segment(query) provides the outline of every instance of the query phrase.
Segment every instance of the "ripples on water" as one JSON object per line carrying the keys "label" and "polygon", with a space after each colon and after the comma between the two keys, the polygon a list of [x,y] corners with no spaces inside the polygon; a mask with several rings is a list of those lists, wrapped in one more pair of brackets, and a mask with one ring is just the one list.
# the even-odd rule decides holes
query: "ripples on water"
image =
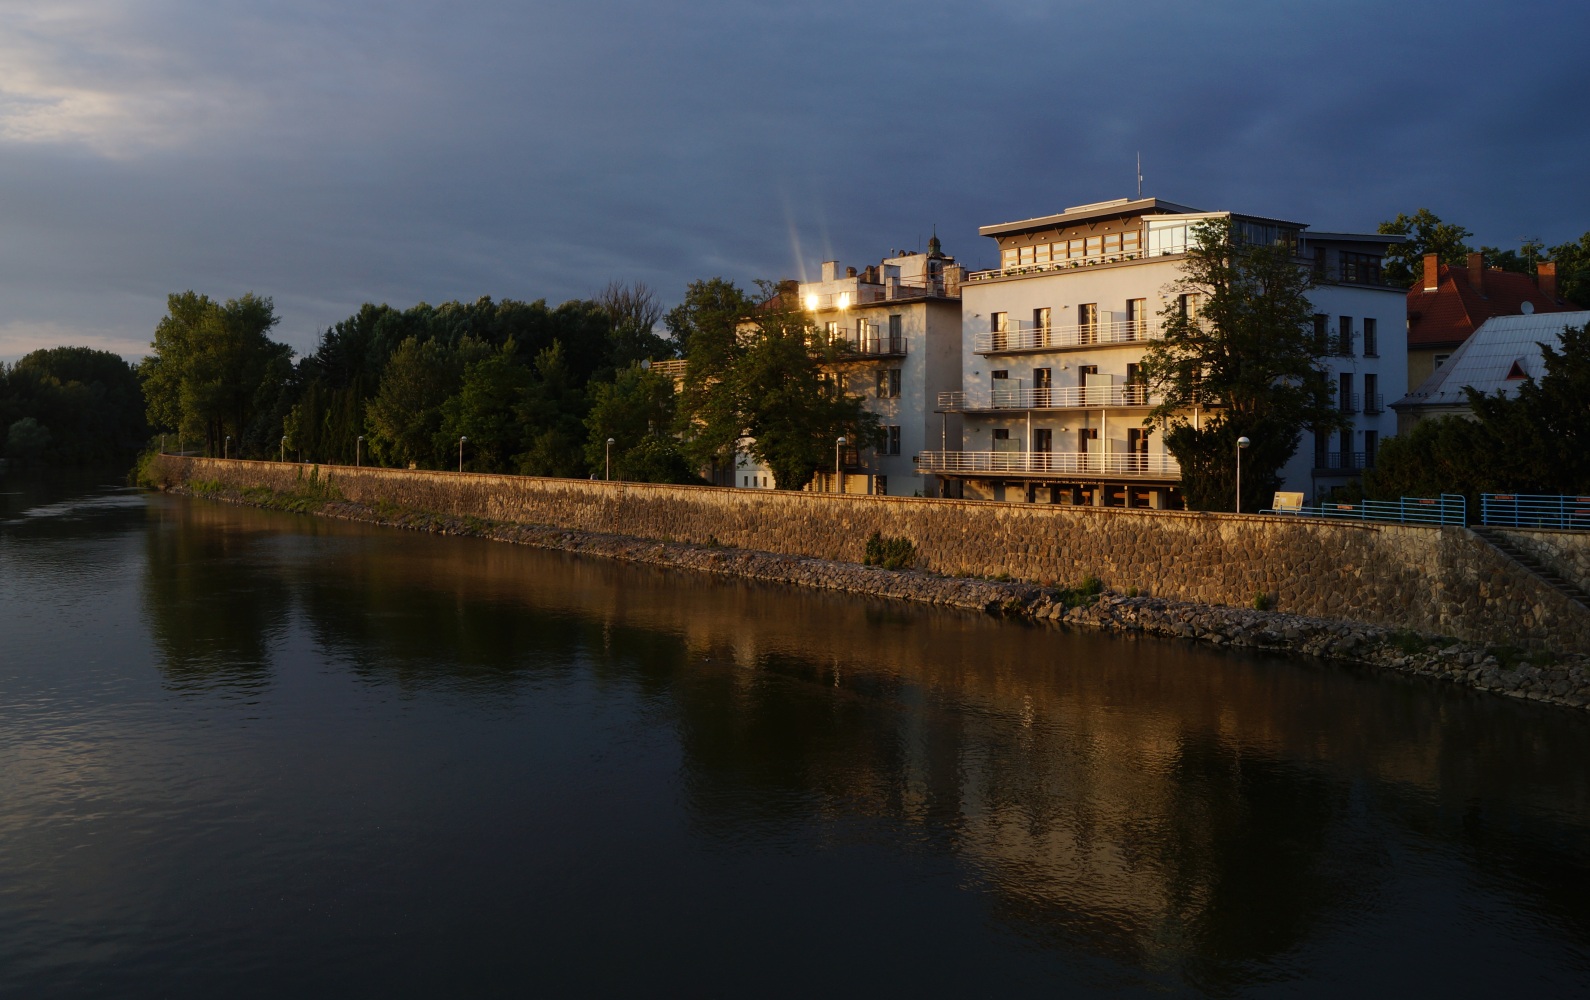
{"label": "ripples on water", "polygon": [[105,488],[12,478],[0,504],[0,991],[19,996],[412,995],[687,992],[710,994],[1136,992],[1158,995],[1576,994],[1590,981],[1586,768],[1590,729],[1583,715],[1320,664],[1002,622],[972,615],[668,573],[461,539],[434,538]]}

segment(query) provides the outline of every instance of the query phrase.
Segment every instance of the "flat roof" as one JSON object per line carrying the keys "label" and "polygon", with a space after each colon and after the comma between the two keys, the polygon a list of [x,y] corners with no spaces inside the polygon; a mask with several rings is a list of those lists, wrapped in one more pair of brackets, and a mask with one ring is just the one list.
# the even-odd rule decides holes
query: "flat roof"
{"label": "flat roof", "polygon": [[1172,213],[1197,213],[1201,210],[1153,198],[1123,199],[1073,207],[1053,215],[980,227],[979,236],[994,236],[1040,228],[1070,224],[1096,218],[1149,212]]}
{"label": "flat roof", "polygon": [[1408,237],[1400,235],[1382,234],[1368,234],[1318,231],[1312,230],[1306,230],[1304,234],[1305,238],[1313,240],[1328,240],[1344,242],[1357,242],[1387,244],[1403,243],[1407,242]]}

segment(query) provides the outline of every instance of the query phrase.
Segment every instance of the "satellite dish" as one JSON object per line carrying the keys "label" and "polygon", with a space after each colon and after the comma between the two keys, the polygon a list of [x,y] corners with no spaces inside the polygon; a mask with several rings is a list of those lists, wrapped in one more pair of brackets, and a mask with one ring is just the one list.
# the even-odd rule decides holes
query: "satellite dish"
{"label": "satellite dish", "polygon": [[1533,303],[1525,300],[1521,305],[1521,313],[1524,315],[1531,315],[1535,310]]}

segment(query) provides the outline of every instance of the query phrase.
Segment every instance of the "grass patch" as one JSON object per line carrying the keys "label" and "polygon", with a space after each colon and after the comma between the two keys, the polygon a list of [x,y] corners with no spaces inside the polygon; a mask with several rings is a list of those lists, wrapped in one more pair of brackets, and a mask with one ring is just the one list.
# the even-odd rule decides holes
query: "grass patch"
{"label": "grass patch", "polygon": [[1546,667],[1555,663],[1555,656],[1546,650],[1530,650],[1508,645],[1488,647],[1487,652],[1496,658],[1500,669],[1510,671],[1524,665],[1530,665],[1538,667]]}
{"label": "grass patch", "polygon": [[1274,596],[1265,592],[1255,592],[1253,597],[1252,606],[1254,610],[1263,611],[1270,611],[1274,609],[1276,604],[1276,600]]}
{"label": "grass patch", "polygon": [[1068,609],[1082,606],[1093,603],[1103,591],[1103,585],[1100,579],[1095,575],[1090,574],[1079,584],[1075,587],[1060,589],[1057,595],[1061,603]]}
{"label": "grass patch", "polygon": [[1383,640],[1385,644],[1406,655],[1414,655],[1425,652],[1430,644],[1428,640],[1418,633],[1411,630],[1400,629],[1387,634]]}

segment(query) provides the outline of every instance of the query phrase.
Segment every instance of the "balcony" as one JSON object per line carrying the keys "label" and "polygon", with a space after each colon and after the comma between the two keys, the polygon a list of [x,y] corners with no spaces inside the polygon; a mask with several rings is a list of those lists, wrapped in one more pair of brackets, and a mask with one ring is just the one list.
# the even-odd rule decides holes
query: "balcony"
{"label": "balcony", "polygon": [[836,337],[828,342],[843,357],[852,355],[867,358],[905,357],[907,350],[907,338],[902,335],[888,335],[872,327],[859,335],[853,333]]}
{"label": "balcony", "polygon": [[1154,406],[1160,402],[1160,397],[1151,395],[1145,385],[1118,385],[1056,388],[993,388],[985,405],[979,400],[970,400],[965,391],[943,392],[938,395],[938,408],[947,411],[962,411],[1026,409],[1092,409]]}
{"label": "balcony", "polygon": [[1157,252],[1139,249],[1101,253],[1041,263],[1033,263],[971,272],[967,277],[971,282],[985,281],[999,278],[1051,273],[1102,265],[1144,260],[1156,256],[1173,256],[1185,252],[1185,245],[1177,245]]}
{"label": "balcony", "polygon": [[1180,479],[1179,465],[1172,455],[1135,453],[1008,451],[923,451],[918,458],[918,471],[934,474],[1035,477],[1040,478],[1102,478]]}
{"label": "balcony", "polygon": [[1152,326],[1144,319],[1068,326],[1042,326],[1018,322],[1014,329],[974,334],[974,354],[990,354],[1039,351],[1106,345],[1142,343],[1163,338],[1163,330],[1156,325]]}
{"label": "balcony", "polygon": [[1383,394],[1377,393],[1364,395],[1364,406],[1362,412],[1368,415],[1377,415],[1384,412],[1384,398]]}
{"label": "balcony", "polygon": [[801,303],[807,312],[819,312],[850,308],[875,303],[933,298],[960,298],[961,282],[956,274],[910,279],[891,279],[878,283],[858,280],[855,291],[806,294]]}
{"label": "balcony", "polygon": [[1316,452],[1315,457],[1315,471],[1342,472],[1358,472],[1374,466],[1365,452],[1350,452],[1332,451],[1330,452]]}
{"label": "balcony", "polygon": [[1359,412],[1360,400],[1360,396],[1356,393],[1339,393],[1337,400],[1339,412],[1343,414],[1353,414]]}

